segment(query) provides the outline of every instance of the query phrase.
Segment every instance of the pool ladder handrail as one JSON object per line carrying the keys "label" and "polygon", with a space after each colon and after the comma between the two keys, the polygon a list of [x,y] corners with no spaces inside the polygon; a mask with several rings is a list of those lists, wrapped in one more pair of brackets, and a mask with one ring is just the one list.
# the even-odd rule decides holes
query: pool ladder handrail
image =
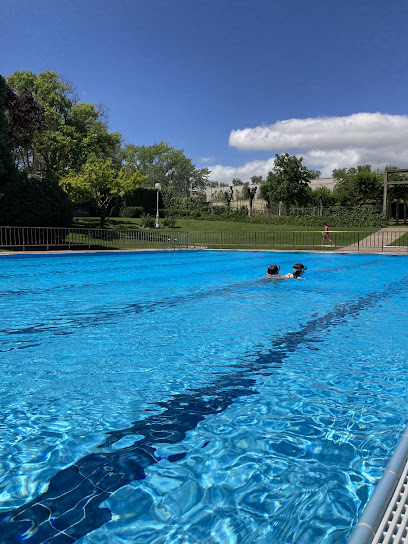
{"label": "pool ladder handrail", "polygon": [[164,249],[167,249],[167,243],[169,243],[170,247],[171,250],[181,249],[181,247],[180,243],[177,238],[172,239],[170,238],[166,238],[168,239],[164,241]]}

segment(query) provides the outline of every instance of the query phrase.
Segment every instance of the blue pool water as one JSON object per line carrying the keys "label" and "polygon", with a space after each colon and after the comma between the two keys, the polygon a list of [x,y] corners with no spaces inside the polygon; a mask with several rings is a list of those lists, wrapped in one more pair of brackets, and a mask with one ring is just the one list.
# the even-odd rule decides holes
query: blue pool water
{"label": "blue pool water", "polygon": [[[214,544],[345,544],[407,423],[408,381],[406,315],[408,287],[408,256],[350,255],[196,251],[190,252],[119,253],[0,257],[1,346],[0,373],[0,542],[108,544]],[[260,280],[268,265],[276,263],[287,273],[298,260],[307,265],[306,280]]]}

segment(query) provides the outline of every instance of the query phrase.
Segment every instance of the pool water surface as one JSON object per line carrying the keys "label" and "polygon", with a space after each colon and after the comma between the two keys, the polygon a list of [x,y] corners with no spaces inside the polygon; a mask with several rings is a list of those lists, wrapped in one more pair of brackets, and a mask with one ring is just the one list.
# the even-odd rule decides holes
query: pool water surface
{"label": "pool water surface", "polygon": [[[335,544],[346,543],[407,423],[406,311],[408,288],[408,256],[214,251],[1,256],[0,262],[1,345],[0,446],[0,542],[108,544],[213,544]],[[304,280],[267,280],[262,277],[270,264],[279,264],[285,273],[299,260],[308,266]]]}

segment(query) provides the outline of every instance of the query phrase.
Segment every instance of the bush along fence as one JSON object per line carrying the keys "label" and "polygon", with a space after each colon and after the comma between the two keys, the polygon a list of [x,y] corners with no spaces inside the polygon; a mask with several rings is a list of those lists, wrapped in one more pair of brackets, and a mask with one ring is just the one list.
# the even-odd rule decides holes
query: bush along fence
{"label": "bush along fence", "polygon": [[408,232],[402,231],[378,232],[374,230],[360,231],[331,231],[330,235],[333,245],[323,239],[323,233],[314,231],[216,232],[206,232],[168,231],[164,229],[122,230],[37,227],[0,227],[0,248],[4,250],[76,250],[97,249],[114,250],[139,249],[188,249],[192,248],[209,249],[322,250],[330,250],[346,248],[350,251],[362,251],[366,250],[379,251],[408,251]]}

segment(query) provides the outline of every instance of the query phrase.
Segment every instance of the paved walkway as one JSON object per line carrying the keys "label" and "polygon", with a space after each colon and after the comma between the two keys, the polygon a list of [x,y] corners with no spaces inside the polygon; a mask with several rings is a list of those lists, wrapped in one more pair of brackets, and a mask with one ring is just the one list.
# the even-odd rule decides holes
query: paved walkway
{"label": "paved walkway", "polygon": [[392,246],[391,244],[400,238],[403,234],[408,233],[408,225],[404,226],[388,226],[375,233],[372,235],[362,239],[357,243],[334,250],[338,252],[352,252],[354,251],[362,253],[384,252],[399,253],[408,253],[407,241],[404,246]]}

